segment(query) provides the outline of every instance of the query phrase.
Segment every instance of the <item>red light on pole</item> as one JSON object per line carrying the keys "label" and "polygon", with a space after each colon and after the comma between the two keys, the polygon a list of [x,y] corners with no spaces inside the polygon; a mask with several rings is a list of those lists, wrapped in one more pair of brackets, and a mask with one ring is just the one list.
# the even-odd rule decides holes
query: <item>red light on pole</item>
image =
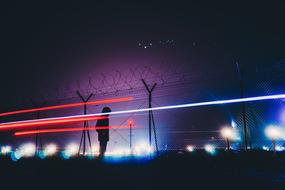
{"label": "red light on pole", "polygon": [[130,149],[130,153],[132,153],[132,130],[134,123],[135,122],[131,119],[128,120],[129,132],[129,141]]}
{"label": "red light on pole", "polygon": [[128,126],[103,126],[97,127],[93,126],[95,127],[83,128],[85,127],[75,128],[66,128],[48,129],[34,130],[24,131],[16,132],[15,131],[14,136],[23,136],[39,134],[48,133],[56,133],[69,132],[73,132],[89,130],[96,130],[113,129],[127,129],[130,127]]}
{"label": "red light on pole", "polygon": [[95,105],[102,104],[113,103],[120,102],[129,101],[133,100],[133,97],[125,97],[121,98],[117,98],[104,100],[99,100],[91,102],[85,103],[84,102],[80,103],[76,103],[60,105],[44,107],[40,108],[27,109],[23,110],[12,111],[10,112],[0,113],[0,117],[11,115],[13,115],[25,113],[35,112],[51,110],[60,109],[75,107],[77,107],[87,105]]}
{"label": "red light on pole", "polygon": [[128,120],[128,125],[130,125],[130,126],[134,125],[134,121],[131,119]]}

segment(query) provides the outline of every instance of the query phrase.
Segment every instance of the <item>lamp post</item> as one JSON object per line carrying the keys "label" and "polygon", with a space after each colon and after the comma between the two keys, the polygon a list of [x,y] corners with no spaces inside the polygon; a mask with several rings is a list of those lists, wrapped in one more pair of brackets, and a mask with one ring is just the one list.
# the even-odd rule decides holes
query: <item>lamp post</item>
{"label": "lamp post", "polygon": [[225,139],[226,143],[227,151],[231,150],[230,149],[230,140],[231,142],[234,138],[234,129],[233,129],[230,127],[225,127],[221,129],[221,134],[224,139]]}
{"label": "lamp post", "polygon": [[269,126],[265,129],[265,133],[267,137],[271,139],[272,143],[272,148],[275,154],[276,150],[276,140],[280,139],[281,137],[281,132],[279,127],[273,126]]}

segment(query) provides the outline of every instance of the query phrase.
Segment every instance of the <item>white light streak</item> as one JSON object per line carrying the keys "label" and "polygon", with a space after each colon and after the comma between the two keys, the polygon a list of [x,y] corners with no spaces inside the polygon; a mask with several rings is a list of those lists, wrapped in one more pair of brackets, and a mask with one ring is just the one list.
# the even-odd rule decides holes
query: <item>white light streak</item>
{"label": "white light streak", "polygon": [[[127,110],[115,111],[107,113],[99,113],[83,115],[79,115],[62,117],[47,118],[43,119],[29,120],[25,120],[24,122],[39,121],[43,121],[53,119],[61,119],[78,118],[92,116],[116,115],[121,114],[138,113],[142,112],[155,111],[171,109],[186,108],[203,106],[218,105],[248,102],[259,101],[268,100],[285,99],[285,94],[278,94],[276,95],[260,96],[244,98],[231,99],[225,100],[211,101],[194,103],[182,104],[176,105],[164,106],[149,108],[135,109]],[[2,124],[17,124],[18,122],[22,122],[24,121],[17,121],[13,122],[1,123]]]}

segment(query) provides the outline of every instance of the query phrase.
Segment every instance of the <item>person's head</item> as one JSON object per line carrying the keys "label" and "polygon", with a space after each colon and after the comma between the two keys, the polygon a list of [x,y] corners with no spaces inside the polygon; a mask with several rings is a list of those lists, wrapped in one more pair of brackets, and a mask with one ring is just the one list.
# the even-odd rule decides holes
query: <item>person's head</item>
{"label": "person's head", "polygon": [[[107,113],[111,112],[111,109],[108,107],[104,107],[102,111],[102,113]],[[108,116],[107,114],[106,116]]]}

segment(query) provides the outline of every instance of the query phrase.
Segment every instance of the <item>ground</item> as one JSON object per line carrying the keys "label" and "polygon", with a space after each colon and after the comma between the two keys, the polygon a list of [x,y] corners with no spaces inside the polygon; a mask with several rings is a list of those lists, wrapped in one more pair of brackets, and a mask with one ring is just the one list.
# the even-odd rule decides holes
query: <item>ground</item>
{"label": "ground", "polygon": [[57,157],[46,159],[29,158],[21,159],[16,162],[12,161],[9,157],[2,157],[0,163],[1,167],[0,174],[1,185],[10,189],[111,189],[172,189],[176,190],[181,189],[281,189],[285,189],[285,154],[259,151],[243,152],[231,152],[217,151],[214,156],[202,151],[196,151],[191,153],[174,151],[174,152],[161,153],[159,157],[140,159],[136,158],[106,159],[75,158],[67,160]]}

